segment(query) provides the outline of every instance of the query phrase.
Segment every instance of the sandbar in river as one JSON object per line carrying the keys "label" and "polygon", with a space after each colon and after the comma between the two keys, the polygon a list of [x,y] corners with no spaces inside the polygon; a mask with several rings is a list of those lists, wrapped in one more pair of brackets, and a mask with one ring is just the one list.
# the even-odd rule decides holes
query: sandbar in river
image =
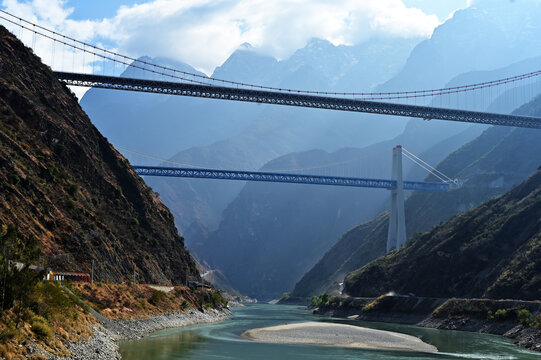
{"label": "sandbar in river", "polygon": [[418,338],[413,336],[400,333],[367,328],[350,325],[319,322],[301,322],[248,330],[243,333],[242,337],[259,342],[293,344],[309,344],[320,345],[343,346],[370,349],[393,350],[428,352],[437,352],[437,348],[424,342]]}

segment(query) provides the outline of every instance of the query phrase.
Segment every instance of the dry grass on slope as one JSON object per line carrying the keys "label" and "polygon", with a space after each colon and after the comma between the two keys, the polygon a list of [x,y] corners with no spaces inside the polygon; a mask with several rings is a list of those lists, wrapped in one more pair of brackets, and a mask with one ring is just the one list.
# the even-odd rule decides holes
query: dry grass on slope
{"label": "dry grass on slope", "polygon": [[72,286],[75,293],[102,315],[110,319],[125,319],[142,318],[170,313],[183,312],[191,308],[201,309],[221,307],[226,306],[226,301],[215,289],[192,289],[182,286],[175,287],[168,293],[154,289],[147,285],[141,284],[119,284],[97,283],[93,285],[86,283],[77,283]]}

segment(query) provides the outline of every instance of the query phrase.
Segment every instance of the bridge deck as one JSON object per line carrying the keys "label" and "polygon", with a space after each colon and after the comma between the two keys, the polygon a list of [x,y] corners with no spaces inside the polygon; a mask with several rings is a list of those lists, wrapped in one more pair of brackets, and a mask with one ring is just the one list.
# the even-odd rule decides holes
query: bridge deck
{"label": "bridge deck", "polygon": [[[312,175],[307,175],[283,173],[229,170],[190,168],[139,166],[132,166],[138,174],[142,176],[156,176],[175,177],[196,178],[219,179],[249,181],[292,183],[323,185],[343,186],[372,188],[393,189],[397,186],[396,180],[343,177]],[[450,183],[408,181],[403,181],[404,190],[446,191],[450,188]]]}
{"label": "bridge deck", "polygon": [[62,72],[55,72],[59,79],[69,85],[165,94],[238,101],[264,103],[278,105],[293,106],[355,112],[359,112],[428,119],[434,119],[463,122],[531,128],[541,128],[541,118],[524,116],[488,113],[482,112],[448,109],[414,105],[399,104],[351,99],[337,97],[319,96],[300,94],[289,92],[278,92],[238,88],[182,83],[86,74]]}

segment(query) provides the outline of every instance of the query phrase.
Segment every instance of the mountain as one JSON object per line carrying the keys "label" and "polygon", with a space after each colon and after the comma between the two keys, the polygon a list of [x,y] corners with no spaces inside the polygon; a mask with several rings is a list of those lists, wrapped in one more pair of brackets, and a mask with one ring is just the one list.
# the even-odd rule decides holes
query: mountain
{"label": "mountain", "polygon": [[427,233],[415,236],[406,247],[382,257],[351,273],[345,279],[345,291],[354,296],[376,296],[392,290],[401,293],[414,293],[418,296],[437,297],[454,297],[477,298],[481,297],[532,300],[538,300],[541,295],[541,221],[541,169],[526,181],[499,198],[487,202],[434,228]]}
{"label": "mountain", "polygon": [[[276,286],[272,293],[265,293],[267,297],[276,296],[287,290],[284,286],[301,278],[303,266],[307,270],[321,258],[338,236],[359,223],[375,217],[387,206],[387,193],[370,190],[349,189],[344,191],[345,196],[331,196],[325,202],[311,203],[311,212],[299,211],[295,216],[296,222],[288,221],[292,214],[283,210],[288,203],[306,204],[321,196],[322,190],[318,187],[304,188],[300,191],[289,190],[288,185],[253,185],[248,184],[231,204],[240,203],[244,206],[230,206],[226,208],[223,219],[210,241],[207,236],[189,231],[187,246],[201,257],[212,262],[213,254],[221,252],[217,238],[225,244],[235,243],[246,248],[250,242],[263,243],[279,237],[287,244],[295,242],[310,244],[305,257],[294,270],[287,260],[288,245],[280,245],[274,262],[285,270],[282,275],[274,274],[273,279],[266,279],[267,288]],[[332,160],[319,152],[295,153],[285,156],[295,158],[293,169],[310,166],[297,158],[309,159],[312,167],[314,162],[325,169],[326,164],[336,162],[343,163],[344,158],[337,154],[351,152],[350,159],[363,159],[356,162],[346,161],[341,168],[326,169],[327,174],[350,175],[386,178],[391,171],[390,149],[397,144],[401,144],[430,163],[437,164],[449,154],[480,134],[487,127],[436,121],[428,123],[418,120],[411,120],[403,133],[392,140],[383,142],[361,149],[343,149],[331,154],[337,158]],[[262,259],[269,246],[258,247],[250,245],[254,252],[247,251],[244,256],[260,259],[258,263],[252,265],[258,272],[245,275],[234,256],[229,259],[219,259],[213,264],[223,269],[225,275],[252,296],[258,296],[261,282],[259,278],[273,267]],[[509,77],[514,74],[534,71],[541,63],[541,58],[533,58],[503,68],[490,71],[480,71],[463,74],[452,80],[448,85],[453,86],[460,83],[483,82],[492,79]],[[530,90],[514,93],[510,90],[492,94],[496,100],[492,104],[474,98],[470,103],[471,107],[478,106],[497,107],[502,112],[510,111],[511,107],[529,100],[539,86],[539,82],[532,82]],[[453,215],[458,211],[463,211],[468,208],[462,205],[446,213],[428,214],[422,218],[430,226]],[[408,180],[422,180],[426,175],[426,171],[406,161],[404,171]],[[213,193],[207,192],[216,199],[221,199],[225,209],[225,193],[218,191],[225,187],[241,189],[241,184],[226,183],[213,185]],[[461,198],[464,203],[468,197],[476,204],[486,199],[486,193],[470,192]],[[302,279],[299,286],[292,294],[306,294]],[[269,191],[284,192],[289,195],[266,197]],[[372,170],[361,174],[352,170],[361,166]],[[426,224],[411,224],[411,228],[427,230]],[[324,291],[329,284],[324,280],[325,287],[317,285],[316,294]],[[254,211],[262,202],[266,202],[264,211]],[[303,234],[298,234],[299,228],[311,228]],[[171,202],[171,206],[186,203],[179,200]],[[251,221],[237,223],[234,219],[251,219]],[[264,168],[269,169],[275,168],[270,161]],[[163,186],[172,182],[159,179]],[[529,175],[531,171],[521,176],[519,182]],[[338,274],[342,277],[348,272],[340,270]],[[358,196],[363,198],[362,205],[357,202]],[[330,275],[320,269],[315,273]],[[329,220],[336,218],[336,214],[340,214],[340,220]],[[234,267],[236,273],[228,271]],[[260,149],[266,149],[260,143]]]}
{"label": "mountain", "polygon": [[[299,77],[299,70],[308,68],[313,71],[313,75],[317,75],[327,87],[315,87],[314,90],[358,91],[362,89],[371,89],[388,79],[393,75],[400,71],[410,52],[422,39],[416,38],[409,39],[397,38],[372,38],[362,43],[349,46],[342,45],[336,46],[326,40],[312,38],[303,48],[299,49],[289,58],[279,63],[285,71]],[[287,84],[296,85],[287,77],[283,82]],[[298,83],[306,82],[306,78],[301,78]]]}
{"label": "mountain", "polygon": [[[539,165],[539,158],[525,154],[541,154],[541,134],[538,130],[500,127],[490,127],[480,136],[452,153],[436,167],[450,177],[459,179],[463,183],[462,187],[443,193],[415,192],[406,200],[406,227],[409,238],[417,232],[427,231],[435,225],[501,194],[519,184],[536,170]],[[388,216],[385,212],[373,220],[360,225],[345,233],[327,252],[311,270],[307,272],[297,284],[291,294],[292,297],[307,297],[323,293],[335,281],[340,281],[350,272],[361,267],[380,256],[384,256],[388,225]],[[517,114],[541,116],[541,96],[516,110]],[[426,179],[432,181],[436,179],[430,176]]]}
{"label": "mountain", "polygon": [[[249,46],[241,46],[212,76],[252,82],[266,82],[270,85],[292,88],[325,89],[417,89],[425,86],[438,87],[453,82],[453,76],[469,71],[461,80],[484,78],[492,80],[488,71],[536,55],[537,37],[528,37],[538,29],[534,16],[526,22],[527,28],[521,27],[523,20],[514,15],[491,26],[510,32],[512,40],[506,39],[501,47],[497,47],[499,31],[479,32],[476,24],[477,18],[489,23],[499,9],[487,1],[464,13],[460,12],[436,30],[431,38],[416,46],[406,62],[413,44],[396,46],[397,40],[379,39],[356,46],[336,46],[324,40],[314,39],[288,59],[279,61],[260,54]],[[410,149],[428,153],[430,163],[437,163],[450,152],[472,139],[475,131],[466,125],[416,120],[409,122],[379,116],[255,105],[256,111],[237,103],[234,119],[224,119],[225,111],[219,112],[217,121],[242,125],[213,137],[219,126],[209,125],[209,142],[183,150],[172,157],[172,161],[216,168],[244,168],[257,169],[271,160],[287,154],[316,148],[332,153],[342,148],[364,148],[374,144],[381,144],[389,139],[402,140],[415,139],[415,145],[407,145]],[[207,180],[147,179],[150,185],[173,210],[180,230],[183,234],[197,234],[188,241],[189,246],[201,246],[206,240],[198,234],[218,229],[226,219],[241,215],[228,216],[225,211],[242,189],[243,183],[219,182]],[[485,110],[499,94],[486,94],[479,99],[475,95],[468,98],[474,104],[465,103],[464,107]],[[132,134],[129,126],[123,126],[119,131],[125,131],[136,147],[148,140],[146,134]],[[534,50],[522,51],[513,47],[513,41],[532,45]],[[382,201],[369,203],[373,216],[384,207]],[[465,56],[462,49],[463,44],[456,39],[468,40],[469,54]],[[206,113],[213,105],[209,102],[204,104],[196,116]],[[447,55],[460,57],[455,66],[446,61]],[[529,98],[522,97],[507,107],[507,111]],[[179,141],[183,147],[197,137],[192,136],[185,141]],[[206,132],[205,122],[193,122]],[[183,131],[170,128],[167,135]],[[397,145],[387,141],[386,147]],[[413,177],[421,177],[420,173],[412,173]],[[492,57],[484,62],[486,53]],[[442,143],[436,147],[435,138]],[[137,142],[137,136],[144,138]]]}
{"label": "mountain", "polygon": [[278,86],[284,75],[279,69],[280,65],[278,60],[271,56],[259,54],[250,44],[246,43],[240,46],[237,50],[233,52],[225,62],[214,70],[212,77],[220,79],[232,80],[240,82],[244,82],[254,84],[264,84],[268,86]]}
{"label": "mountain", "polygon": [[91,123],[74,96],[35,55],[4,28],[0,27],[0,182],[2,189],[0,196],[0,222],[2,226],[16,225],[23,238],[35,237],[50,264],[65,270],[90,271],[91,261],[95,261],[95,273],[98,280],[123,281],[136,271],[140,281],[148,283],[184,283],[187,276],[200,277],[196,267],[174,225],[173,215],[135,173],[126,159],[116,151]]}
{"label": "mountain", "polygon": [[[374,116],[336,112],[323,112],[312,109],[279,107],[255,105],[259,112],[250,112],[250,108],[243,108],[244,104],[233,103],[236,119],[246,119],[244,128],[239,127],[238,133],[208,145],[204,142],[180,152],[169,158],[172,163],[191,164],[200,167],[235,169],[258,169],[267,162],[286,154],[317,148],[333,151],[348,145],[357,147],[374,142],[376,138],[390,138],[389,132],[397,123],[389,118],[369,126],[373,131],[367,131],[367,122],[360,121],[360,117],[372,118]],[[246,44],[232,54],[226,62],[214,71],[214,77],[281,87],[328,90],[338,81],[355,79],[357,88],[386,80],[402,65],[411,49],[420,40],[399,41],[395,39],[386,39],[353,46],[336,46],[325,40],[311,39],[304,48],[298,50],[288,59],[278,61],[271,57],[258,54],[253,48]],[[149,185],[156,190],[174,213],[179,229],[185,234],[195,221],[209,229],[215,230],[221,221],[222,212],[242,189],[243,183],[196,180],[146,179]],[[126,152],[132,162],[142,163],[143,159]],[[223,123],[227,112],[216,116],[215,121]],[[366,73],[367,68],[373,67],[379,62],[383,67]],[[198,123],[202,135],[206,130],[205,123]],[[212,103],[208,103],[207,107],[213,107]]]}
{"label": "mountain", "polygon": [[538,50],[541,43],[541,25],[538,20],[541,13],[541,3],[537,1],[525,2],[502,0],[480,0],[468,8],[456,11],[452,17],[435,29],[432,36],[415,47],[402,70],[393,78],[381,86],[378,90],[396,90],[411,89],[411,84],[417,88],[426,89],[438,87],[448,82],[458,74],[479,70],[489,70],[503,67],[516,62],[540,55]]}
{"label": "mountain", "polygon": [[[208,145],[240,133],[261,116],[272,119],[283,117],[275,107],[262,106],[257,104],[226,102],[212,100],[132,93],[92,88],[81,98],[81,104],[96,126],[115,144],[166,158],[194,146]],[[279,61],[272,57],[260,54],[248,44],[244,44],[237,50],[220,66],[216,68],[212,76],[217,78],[270,86],[328,90],[343,76],[352,79],[351,71],[361,68],[356,87],[368,88],[370,84],[385,81],[402,66],[411,49],[420,39],[399,41],[395,39],[383,39],[376,43],[352,46],[336,46],[325,40],[313,39],[303,49],[299,49],[290,59]],[[166,59],[142,57],[138,60],[171,67],[183,71],[205,76],[187,64]],[[152,75],[130,66],[120,75],[127,77],[158,78],[170,81],[174,79]],[[380,70],[370,72],[370,76],[362,76],[365,69],[379,62],[385,64]],[[335,73],[336,64],[340,64],[342,73]],[[260,115],[262,110],[267,110],[267,115]],[[126,153],[131,158],[132,154]]]}
{"label": "mountain", "polygon": [[[188,247],[201,258],[206,260],[212,268],[220,269],[223,273],[238,290],[252,297],[269,298],[276,297],[292,287],[297,279],[313,265],[334,242],[339,235],[361,222],[371,219],[384,209],[387,192],[383,190],[288,184],[248,183],[226,209],[218,229],[210,233],[203,231],[186,233]],[[261,170],[328,175],[388,178],[391,171],[391,149],[396,143],[389,141],[363,149],[347,148],[331,153],[319,150],[288,154],[266,164]],[[419,146],[414,141],[416,133],[413,129],[400,139],[412,144],[411,151],[417,151],[424,146],[437,143],[448,135],[442,132]],[[464,142],[475,137],[480,130],[474,127],[458,135],[444,144],[454,149]],[[450,150],[443,146],[434,146],[434,152],[445,156]],[[411,170],[413,163],[404,163],[405,170]],[[302,251],[303,257],[297,257]]]}
{"label": "mountain", "polygon": [[[244,187],[238,197],[228,206],[218,229],[203,238],[192,235],[187,244],[199,257],[206,260],[212,268],[221,270],[233,286],[242,293],[252,297],[268,299],[278,296],[289,287],[293,285],[296,277],[305,272],[314,261],[329,247],[332,240],[346,229],[361,221],[369,219],[370,215],[363,211],[363,204],[379,196],[376,192],[365,189],[357,189],[323,186],[312,186],[292,184],[274,184],[248,183]],[[268,163],[261,169],[265,171],[323,167],[320,172],[341,170],[338,166],[325,168],[326,163],[350,163],[363,156],[359,149],[344,149],[333,153],[317,150],[286,155]]]}
{"label": "mountain", "polygon": [[[332,152],[344,147],[361,147],[397,136],[404,130],[405,122],[371,115],[347,114],[304,109],[280,109],[276,107],[201,99],[184,99],[159,95],[137,94],[92,88],[82,99],[81,104],[96,125],[114,144],[164,158],[173,157],[175,161],[213,167],[223,167],[232,162],[236,168],[259,168],[268,161],[291,152],[304,151],[317,148]],[[392,38],[373,39],[353,46],[335,46],[326,40],[313,39],[287,59],[279,60],[260,54],[247,43],[242,46],[221,66],[214,71],[212,76],[273,86],[344,91],[373,89],[377,84],[388,82],[376,89],[385,90],[414,89],[443,86],[459,74],[474,70],[490,70],[537,55],[538,5],[526,7],[520,4],[486,0],[459,12],[435,30],[432,37],[415,46],[421,39],[403,40]],[[240,191],[241,185],[186,180],[173,183],[152,180],[152,185],[174,211],[179,229],[184,233],[195,220],[210,229],[216,229],[226,207]],[[467,98],[475,103],[464,106],[484,110],[493,100],[490,95],[478,101],[472,95]],[[188,65],[155,58],[157,63],[165,63],[182,70],[197,72]],[[124,151],[132,163],[143,163],[147,160]],[[488,31],[481,29],[482,24],[491,24]]]}
{"label": "mountain", "polygon": [[[402,42],[391,39],[375,39],[356,46],[335,46],[321,39],[313,39],[303,48],[296,51],[290,58],[279,62],[258,55],[254,49],[242,49],[234,53],[223,66],[216,69],[215,76],[231,78],[235,76],[244,81],[269,81],[270,85],[287,87],[321,89],[321,84],[327,84],[326,89],[349,90],[370,89],[397,72],[386,84],[375,87],[379,90],[416,89],[426,86],[432,87],[453,86],[499,79],[538,70],[541,61],[536,50],[520,51],[511,49],[513,41],[507,40],[499,48],[491,31],[479,32],[475,19],[491,22],[491,16],[498,12],[498,7],[506,9],[507,5],[496,5],[487,2],[459,12],[436,30],[431,38],[416,46],[402,69],[404,55],[415,42]],[[211,167],[226,167],[257,169],[270,160],[292,152],[320,149],[332,152],[344,147],[361,148],[370,144],[397,137],[403,132],[415,128],[419,138],[431,138],[437,131],[448,132],[448,128],[439,129],[420,120],[413,120],[407,130],[405,121],[378,116],[315,111],[310,109],[271,108],[261,105],[262,111],[251,124],[236,135],[206,146],[199,146],[177,153],[171,160],[183,163],[204,164]],[[241,190],[242,184],[193,180],[171,182],[157,179],[149,181],[170,207],[183,207],[173,212],[182,215],[182,223],[176,222],[183,233],[195,221],[212,230],[217,228],[222,218],[222,212]],[[531,99],[540,89],[540,83],[533,80],[514,92],[515,84],[510,84],[497,88],[453,97],[445,96],[431,100],[434,106],[455,106],[456,100],[461,108],[508,113]],[[537,37],[529,38],[525,35],[539,28],[536,22],[525,28],[515,11],[510,19],[494,25],[514,40],[535,45]],[[462,44],[458,39],[468,38],[468,46],[477,48],[466,56],[462,52]],[[461,54],[457,62],[435,61],[434,57],[455,55]],[[454,131],[448,133],[450,138],[466,129],[468,125],[455,125]],[[446,154],[426,159],[433,163],[442,159]],[[485,52],[494,55],[484,63]],[[426,76],[425,70],[430,72],[431,76]]]}
{"label": "mountain", "polygon": [[[251,296],[275,297],[288,290],[285,284],[293,284],[322,257],[339,236],[361,222],[374,218],[389,205],[387,192],[371,190],[345,189],[339,195],[327,196],[327,192],[319,187],[292,187],[282,184],[276,185],[248,184],[225,210],[222,221],[216,231],[209,236],[189,231],[187,246],[201,257],[220,269],[237,286]],[[487,127],[436,121],[427,123],[421,120],[411,120],[403,133],[392,140],[386,141],[361,149],[342,149],[331,154],[315,151],[290,154],[276,160],[280,163],[289,158],[285,165],[276,167],[271,160],[263,169],[281,169],[312,168],[315,164],[325,169],[325,174],[387,178],[391,172],[390,149],[397,144],[401,144],[430,163],[437,164],[449,154],[478,136]],[[468,208],[470,203],[478,204],[494,193],[490,191],[467,191],[460,196],[460,204],[437,211],[427,212],[416,224],[414,219],[408,220],[408,226],[415,231],[428,230],[432,225]],[[541,58],[533,58],[497,70],[472,72],[458,76],[447,85],[452,86],[458,83],[479,82],[534,71],[541,63]],[[300,281],[292,295],[304,297],[322,293],[330,285],[329,279],[338,280],[354,268],[347,267],[335,273],[330,268],[325,270],[319,268]],[[512,95],[510,90],[499,95],[495,92],[492,99],[496,98],[497,104],[471,100],[470,105],[493,107],[498,104],[498,109],[504,112],[533,96],[534,91],[521,91]],[[242,258],[258,259],[253,264],[249,262],[244,266],[259,270],[254,273],[243,271],[244,267],[237,263],[238,256],[227,256],[216,259],[217,254],[230,254],[221,248],[226,244],[235,244],[239,247],[248,248]],[[404,173],[407,180],[422,180],[426,175],[426,171],[405,159]],[[294,243],[303,243],[308,248],[302,261],[298,261],[293,265],[288,259],[288,252],[296,249]],[[271,259],[265,257],[272,245],[263,245],[278,237],[284,242],[276,245],[276,255]],[[303,211],[301,206],[294,214],[295,221],[290,221],[294,207],[288,207],[290,203],[301,204],[310,204],[311,211]],[[237,187],[240,192],[241,184],[216,184],[213,191],[218,194],[222,186]],[[363,261],[368,261],[382,253],[367,252]],[[517,183],[532,173],[531,169],[526,172],[520,172]],[[430,194],[424,194],[424,202],[433,201]],[[331,163],[341,163],[340,167],[326,168]],[[261,277],[265,277],[266,290],[261,287]],[[284,270],[280,274],[273,270],[276,265]],[[366,169],[364,173],[355,172],[360,167]],[[345,259],[341,259],[335,266],[339,267]],[[449,174],[456,174],[456,169],[450,169]],[[540,84],[533,82],[531,90]],[[500,102],[505,95],[508,101]],[[313,202],[323,197],[325,201]],[[238,221],[238,219],[250,219],[250,221]],[[479,156],[472,152],[468,156]],[[275,196],[268,196],[272,192],[276,192]],[[258,211],[262,206],[266,211]],[[264,290],[264,295],[256,293]],[[413,213],[421,211],[414,208]],[[429,180],[439,181],[436,177]],[[468,174],[461,174],[465,179]]]}

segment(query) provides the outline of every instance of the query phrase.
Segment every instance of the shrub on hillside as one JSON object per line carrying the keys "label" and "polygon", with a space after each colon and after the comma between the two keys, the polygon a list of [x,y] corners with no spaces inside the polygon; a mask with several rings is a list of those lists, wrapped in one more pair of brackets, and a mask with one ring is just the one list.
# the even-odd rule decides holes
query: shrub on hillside
{"label": "shrub on hillside", "polygon": [[53,338],[54,334],[46,319],[40,316],[35,316],[32,320],[32,324],[31,329],[38,338],[38,339],[43,340],[47,340]]}
{"label": "shrub on hillside", "polygon": [[218,305],[222,307],[226,307],[228,303],[227,301],[218,291],[214,291],[212,294],[213,303],[214,305]]}
{"label": "shrub on hillside", "polygon": [[155,306],[159,306],[162,304],[164,297],[165,299],[166,294],[165,292],[158,290],[154,290],[149,300],[148,299],[149,303],[150,303]]}
{"label": "shrub on hillside", "polygon": [[318,297],[314,296],[311,300],[311,307],[317,307],[329,305],[330,299],[330,298],[329,294],[325,293],[323,293]]}
{"label": "shrub on hillside", "polygon": [[[33,236],[28,239],[21,239],[16,227],[12,225],[6,226],[0,223],[0,283],[2,296],[0,305],[0,309],[7,310],[12,308],[17,305],[18,310],[26,308],[31,300],[31,295],[43,274],[31,269],[27,266],[37,261],[41,253],[37,245],[37,239]],[[25,265],[20,269],[13,265],[14,261]]]}

